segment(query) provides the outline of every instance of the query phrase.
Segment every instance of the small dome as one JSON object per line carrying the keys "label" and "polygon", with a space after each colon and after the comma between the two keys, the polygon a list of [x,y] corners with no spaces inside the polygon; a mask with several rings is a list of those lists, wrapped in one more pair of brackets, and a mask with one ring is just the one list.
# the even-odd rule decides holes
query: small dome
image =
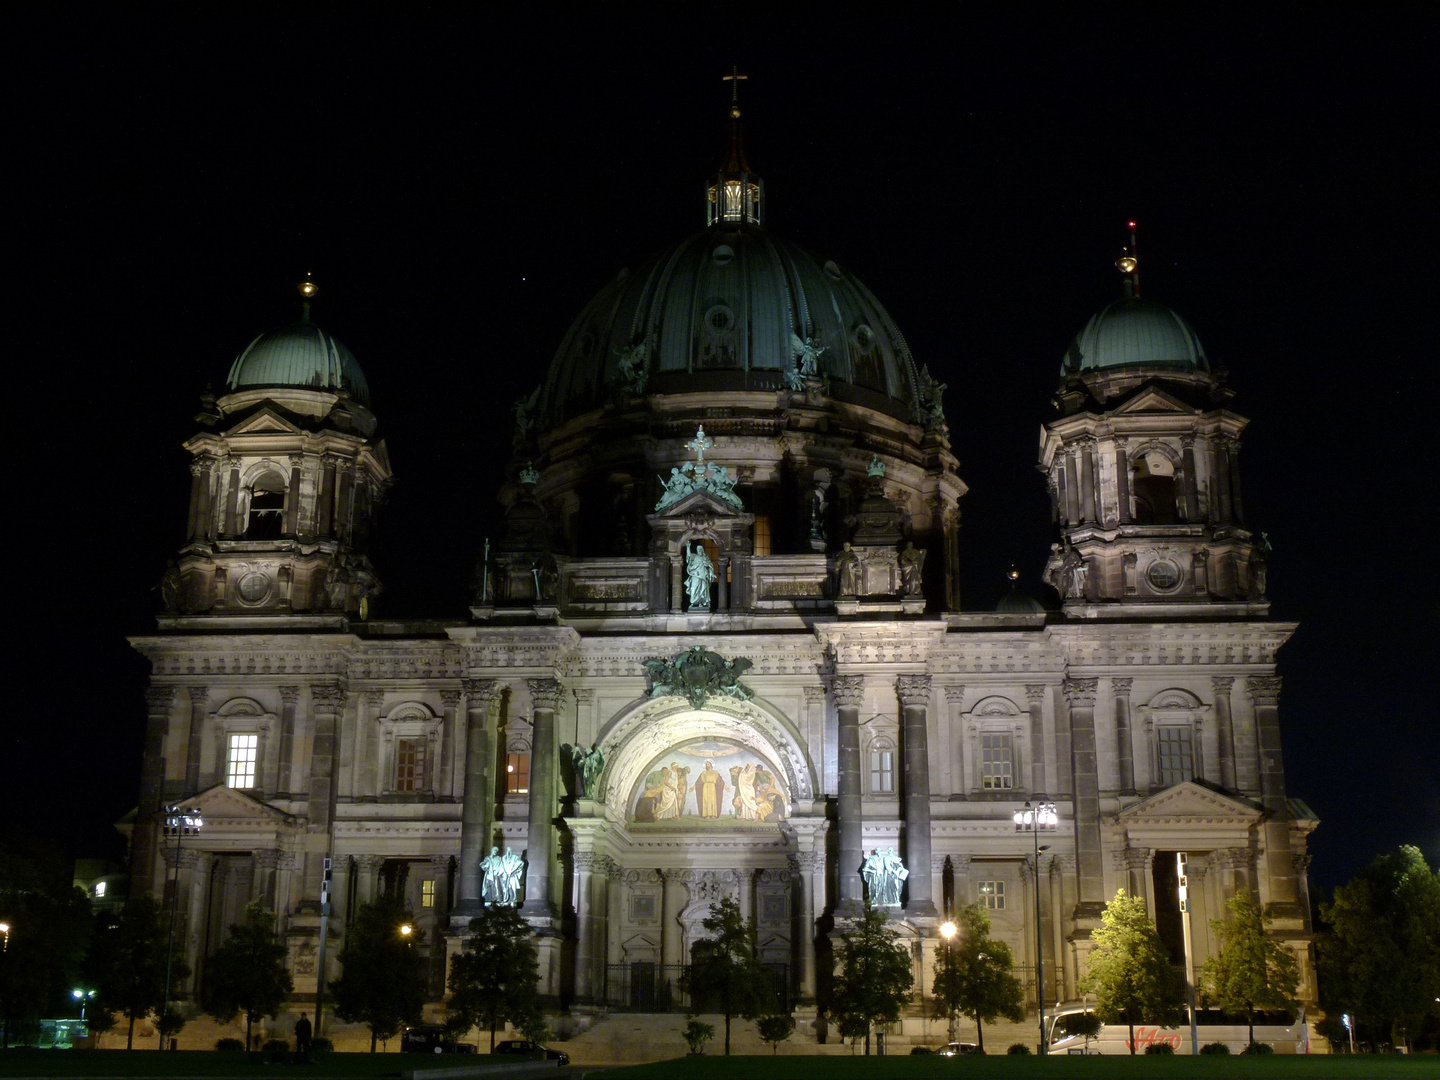
{"label": "small dome", "polygon": [[1179,314],[1164,305],[1146,299],[1126,298],[1111,304],[1093,316],[1072,343],[1062,363],[1062,377],[1097,370],[1133,367],[1161,367],[1208,373],[1209,364],[1195,331]]}
{"label": "small dome", "polygon": [[1027,614],[1044,613],[1045,609],[1041,603],[1033,598],[1012,590],[1004,595],[998,603],[995,610],[1000,614]]}
{"label": "small dome", "polygon": [[370,406],[368,383],[354,356],[345,345],[316,326],[307,322],[299,322],[257,337],[236,359],[227,378],[227,384],[233,390],[255,387],[285,387],[346,392],[362,405]]}

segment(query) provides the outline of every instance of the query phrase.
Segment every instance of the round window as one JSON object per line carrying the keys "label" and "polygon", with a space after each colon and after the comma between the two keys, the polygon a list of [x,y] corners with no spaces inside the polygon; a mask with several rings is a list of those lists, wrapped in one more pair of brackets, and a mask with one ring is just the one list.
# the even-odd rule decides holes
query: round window
{"label": "round window", "polygon": [[708,310],[704,317],[705,328],[712,334],[719,335],[727,334],[732,330],[734,323],[734,314],[727,306],[717,305]]}
{"label": "round window", "polygon": [[874,333],[868,325],[864,324],[860,324],[854,331],[854,339],[857,346],[862,350],[867,351],[873,347],[876,341]]}
{"label": "round window", "polygon": [[726,266],[734,260],[735,254],[733,250],[730,246],[722,244],[716,247],[712,253],[712,257],[715,264],[720,267]]}
{"label": "round window", "polygon": [[1165,560],[1156,560],[1150,564],[1146,571],[1146,580],[1156,591],[1169,591],[1175,588],[1180,582],[1181,576],[1179,568],[1172,562]]}
{"label": "round window", "polygon": [[261,571],[253,571],[241,577],[237,583],[237,592],[241,601],[248,604],[258,604],[266,598],[270,590],[270,577]]}

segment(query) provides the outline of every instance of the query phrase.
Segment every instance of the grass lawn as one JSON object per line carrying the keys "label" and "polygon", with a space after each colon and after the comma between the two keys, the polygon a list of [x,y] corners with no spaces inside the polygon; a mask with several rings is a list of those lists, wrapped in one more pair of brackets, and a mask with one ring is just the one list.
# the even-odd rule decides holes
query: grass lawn
{"label": "grass lawn", "polygon": [[202,1077],[235,1078],[256,1076],[282,1078],[398,1077],[402,1069],[474,1062],[477,1058],[435,1057],[416,1054],[329,1053],[317,1056],[311,1066],[268,1065],[263,1054],[246,1055],[242,1052],[130,1050],[65,1050],[13,1049],[0,1053],[0,1078],[7,1077]]}
{"label": "grass lawn", "polygon": [[1440,1078],[1440,1057],[1387,1055],[1250,1057],[1241,1055],[1208,1057],[1059,1056],[1046,1058],[1001,1056],[945,1058],[928,1056],[883,1058],[779,1056],[730,1057],[708,1055],[640,1066],[603,1070],[586,1070],[586,1080],[728,1080],[739,1076],[768,1080],[924,1080],[943,1077],[1012,1080],[1035,1077],[1093,1080],[1156,1080],[1204,1078],[1223,1080],[1285,1080],[1292,1078]]}

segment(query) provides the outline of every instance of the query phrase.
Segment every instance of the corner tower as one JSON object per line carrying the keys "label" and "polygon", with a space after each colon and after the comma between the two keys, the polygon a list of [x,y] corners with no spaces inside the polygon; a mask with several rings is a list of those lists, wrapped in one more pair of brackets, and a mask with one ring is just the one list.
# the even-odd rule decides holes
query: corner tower
{"label": "corner tower", "polygon": [[370,406],[368,384],[355,358],[343,344],[310,321],[310,306],[318,288],[308,279],[300,285],[302,304],[300,320],[254,339],[231,366],[224,396],[203,395],[198,432],[184,444],[192,457],[192,484],[185,545],[163,579],[161,627],[263,625],[283,616],[290,626],[341,626],[349,616],[365,616],[369,600],[381,587],[367,556],[372,520],[391,478],[390,462]]}
{"label": "corner tower", "polygon": [[1227,406],[1233,395],[1207,357],[1194,330],[1176,311],[1140,295],[1135,223],[1130,222],[1130,242],[1116,264],[1123,276],[1124,295],[1091,318],[1065,354],[1054,404],[1060,416],[1042,426],[1039,469],[1046,475],[1061,539],[1053,548],[1045,572],[1072,617],[1114,617],[1130,606],[1137,615],[1153,616],[1170,607],[1178,614],[1198,614],[1197,605],[1217,614],[1264,614],[1266,544],[1244,526],[1238,467],[1240,437],[1248,421]]}

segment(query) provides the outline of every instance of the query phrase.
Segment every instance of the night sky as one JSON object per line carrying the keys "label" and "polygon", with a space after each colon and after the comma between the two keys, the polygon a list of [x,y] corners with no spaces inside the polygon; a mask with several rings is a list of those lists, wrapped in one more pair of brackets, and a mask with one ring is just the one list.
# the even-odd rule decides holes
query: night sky
{"label": "night sky", "polygon": [[1440,545],[1433,438],[1439,19],[1418,5],[1146,7],[1107,4],[1013,11],[688,5],[683,9],[610,4],[581,17],[559,6],[511,23],[428,5],[403,5],[406,17],[353,16],[340,6],[80,8],[7,27],[7,326],[6,701],[0,774],[5,820],[82,855],[119,855],[113,823],[135,804],[146,670],[123,638],[152,629],[161,572],[182,539],[189,479],[185,452],[199,398],[254,336],[292,319],[305,270],[321,285],[314,320],[349,345],[365,370],[398,478],[373,555],[386,586],[376,613],[465,618],[471,563],[500,514],[495,493],[510,443],[510,403],[537,384],[571,318],[613,274],[702,227],[702,183],[720,162],[727,70],[740,65],[750,162],[767,179],[769,229],[855,272],[889,308],[919,361],[949,385],[946,404],[962,478],[964,606],[992,609],[1013,561],[1033,595],[1052,533],[1036,447],[1065,347],[1090,314],[1116,297],[1124,221],[1139,220],[1143,293],[1183,312],[1239,393],[1232,406],[1252,420],[1241,457],[1247,518],[1272,539],[1272,616],[1301,623],[1280,661],[1288,787],[1318,812],[1313,881],[1332,887],[1381,850],[1412,842],[1440,861],[1440,783],[1436,752]]}

